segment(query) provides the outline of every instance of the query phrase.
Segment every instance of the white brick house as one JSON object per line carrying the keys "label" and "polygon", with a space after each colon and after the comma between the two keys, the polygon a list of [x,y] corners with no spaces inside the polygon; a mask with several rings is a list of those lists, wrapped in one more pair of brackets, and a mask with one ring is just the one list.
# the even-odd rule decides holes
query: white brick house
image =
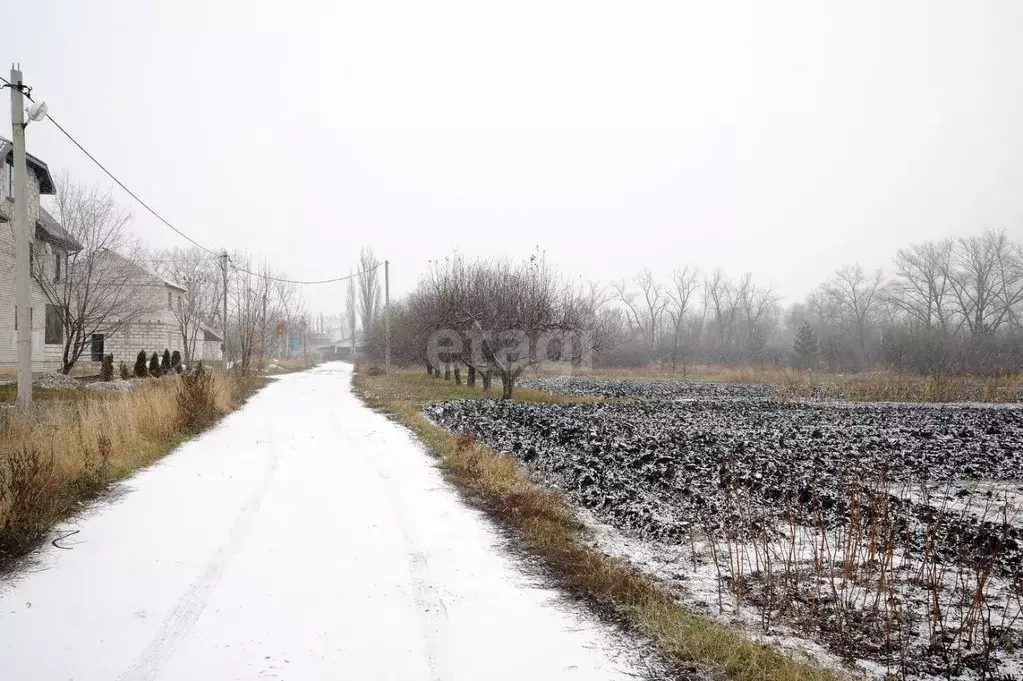
{"label": "white brick house", "polygon": [[[99,362],[104,354],[113,354],[115,365],[124,362],[130,366],[134,363],[139,351],[145,351],[148,357],[154,352],[162,356],[163,350],[177,351],[184,355],[182,328],[175,310],[181,310],[187,297],[187,289],[125,260],[115,253],[109,253],[108,257],[120,260],[120,266],[136,270],[139,282],[138,286],[133,288],[134,293],[142,298],[141,305],[144,312],[111,334],[94,334],[90,359]],[[204,325],[198,329],[193,356],[193,360],[218,361],[222,359],[222,348],[220,336]]]}
{"label": "white brick house", "polygon": [[[15,247],[13,223],[13,147],[9,140],[0,137],[0,367],[8,368],[17,366],[15,270]],[[53,195],[54,184],[46,164],[31,155],[27,155],[28,179],[28,206],[29,222],[34,228],[31,250],[32,270],[57,282],[65,274],[68,253],[77,251],[81,248],[40,204],[40,195]],[[63,330],[56,308],[50,305],[38,282],[33,278],[30,283],[31,298],[32,342],[33,370],[59,369],[63,350]]]}

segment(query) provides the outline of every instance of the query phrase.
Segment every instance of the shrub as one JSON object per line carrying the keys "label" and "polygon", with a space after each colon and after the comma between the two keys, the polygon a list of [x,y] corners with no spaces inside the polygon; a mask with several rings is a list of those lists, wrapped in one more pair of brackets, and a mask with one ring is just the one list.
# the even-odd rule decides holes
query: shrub
{"label": "shrub", "polygon": [[131,375],[129,368],[125,362],[121,362],[119,367],[120,373],[120,378],[123,380],[128,380]]}
{"label": "shrub", "polygon": [[188,431],[199,431],[214,424],[219,415],[216,405],[216,398],[213,373],[200,362],[196,366],[194,370],[184,374],[179,388],[177,397],[180,425],[184,429]]}
{"label": "shrub", "polygon": [[385,374],[384,370],[380,367],[375,365],[371,365],[366,372],[370,376],[380,376]]}
{"label": "shrub", "polygon": [[147,356],[144,350],[143,350],[138,353],[134,368],[134,376],[140,378],[144,378],[149,375],[147,367]]}
{"label": "shrub", "polygon": [[150,357],[148,370],[150,375],[154,377],[158,377],[161,375],[160,358],[158,354],[155,351]]}
{"label": "shrub", "polygon": [[170,359],[171,366],[174,372],[180,375],[182,372],[182,359],[181,355],[179,351],[175,350],[171,355],[171,361]]}
{"label": "shrub", "polygon": [[172,362],[171,355],[168,349],[165,349],[161,359],[160,370],[162,375],[166,375],[171,373],[172,369]]}
{"label": "shrub", "polygon": [[112,354],[108,354],[103,357],[101,372],[102,381],[111,381],[114,374],[114,357]]}

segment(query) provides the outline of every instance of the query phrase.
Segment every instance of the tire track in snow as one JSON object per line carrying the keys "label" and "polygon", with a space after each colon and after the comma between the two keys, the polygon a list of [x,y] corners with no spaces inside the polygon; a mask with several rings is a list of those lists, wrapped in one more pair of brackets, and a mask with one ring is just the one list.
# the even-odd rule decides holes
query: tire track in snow
{"label": "tire track in snow", "polygon": [[[412,598],[416,611],[429,673],[431,681],[445,681],[452,677],[443,656],[443,643],[448,617],[448,611],[442,594],[437,587],[438,581],[432,577],[427,554],[419,550],[417,543],[407,530],[414,512],[404,503],[401,495],[396,493],[388,483],[391,476],[375,457],[363,457],[379,478],[379,485],[391,508],[406,545]],[[374,435],[375,431],[360,433],[346,429],[337,431],[351,446],[348,451],[366,452],[362,441],[367,437]]]}
{"label": "tire track in snow", "polygon": [[[253,520],[271,483],[278,464],[279,452],[271,424],[267,440],[270,446],[269,461],[261,479],[253,493],[247,498],[229,531],[226,540],[206,565],[203,572],[180,597],[174,607],[166,616],[149,644],[142,650],[129,667],[117,677],[117,681],[154,681],[162,667],[172,656],[180,643],[200,618],[228,560],[240,548],[249,532]],[[272,419],[267,419],[268,423],[272,424]]]}

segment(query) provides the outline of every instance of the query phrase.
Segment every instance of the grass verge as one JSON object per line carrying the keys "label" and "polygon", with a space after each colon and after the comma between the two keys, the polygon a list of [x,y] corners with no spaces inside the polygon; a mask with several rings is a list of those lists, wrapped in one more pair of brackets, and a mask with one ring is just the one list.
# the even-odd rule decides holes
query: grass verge
{"label": "grass verge", "polygon": [[[10,568],[41,541],[55,524],[80,509],[85,502],[103,492],[110,484],[153,462],[197,432],[183,411],[194,407],[179,398],[183,379],[171,377],[148,382],[128,392],[50,391],[30,418],[11,416],[7,431],[0,436],[0,573]],[[208,426],[236,407],[266,383],[264,378],[217,374],[212,377],[208,405],[199,405],[215,415]]]}
{"label": "grass verge", "polygon": [[[419,413],[424,402],[455,397],[484,398],[481,392],[451,385],[410,372],[396,372],[384,377],[355,373],[354,388],[370,406],[392,415],[416,434],[436,456],[449,477],[470,500],[515,532],[525,547],[543,562],[565,587],[599,607],[610,609],[638,630],[652,637],[671,660],[707,666],[713,673],[735,681],[835,681],[843,677],[831,671],[786,657],[765,645],[755,643],[711,619],[683,611],[671,591],[619,559],[609,557],[587,545],[583,528],[560,495],[538,488],[512,458],[499,454],[467,436],[458,436],[430,423]],[[527,400],[534,394],[543,401],[550,401],[546,393],[522,390],[516,399]]]}

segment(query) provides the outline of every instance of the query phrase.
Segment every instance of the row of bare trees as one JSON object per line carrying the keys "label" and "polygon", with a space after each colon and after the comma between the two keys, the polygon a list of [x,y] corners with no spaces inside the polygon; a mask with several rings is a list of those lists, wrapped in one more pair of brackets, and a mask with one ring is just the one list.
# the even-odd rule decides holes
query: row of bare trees
{"label": "row of bare trees", "polygon": [[806,298],[805,304],[793,306],[789,312],[789,328],[807,322],[819,338],[821,359],[832,368],[845,370],[880,365],[925,373],[1018,371],[1023,368],[1023,245],[1012,241],[1004,231],[991,230],[980,235],[912,245],[897,252],[890,275],[882,271],[868,272],[858,265],[845,267]]}
{"label": "row of bare trees", "polygon": [[616,364],[665,363],[677,368],[691,362],[721,363],[782,364],[792,361],[793,339],[804,325],[801,349],[806,351],[808,337],[814,345],[812,363],[838,372],[885,366],[924,373],[1017,371],[1023,369],[1023,246],[1001,231],[991,230],[980,235],[912,245],[896,253],[891,271],[869,271],[858,264],[846,265],[799,302],[784,307],[774,287],[757,281],[750,272],[733,279],[720,268],[704,274],[687,265],[675,271],[670,280],[661,281],[649,270],[611,284],[599,312],[613,332],[611,349],[601,359]]}

